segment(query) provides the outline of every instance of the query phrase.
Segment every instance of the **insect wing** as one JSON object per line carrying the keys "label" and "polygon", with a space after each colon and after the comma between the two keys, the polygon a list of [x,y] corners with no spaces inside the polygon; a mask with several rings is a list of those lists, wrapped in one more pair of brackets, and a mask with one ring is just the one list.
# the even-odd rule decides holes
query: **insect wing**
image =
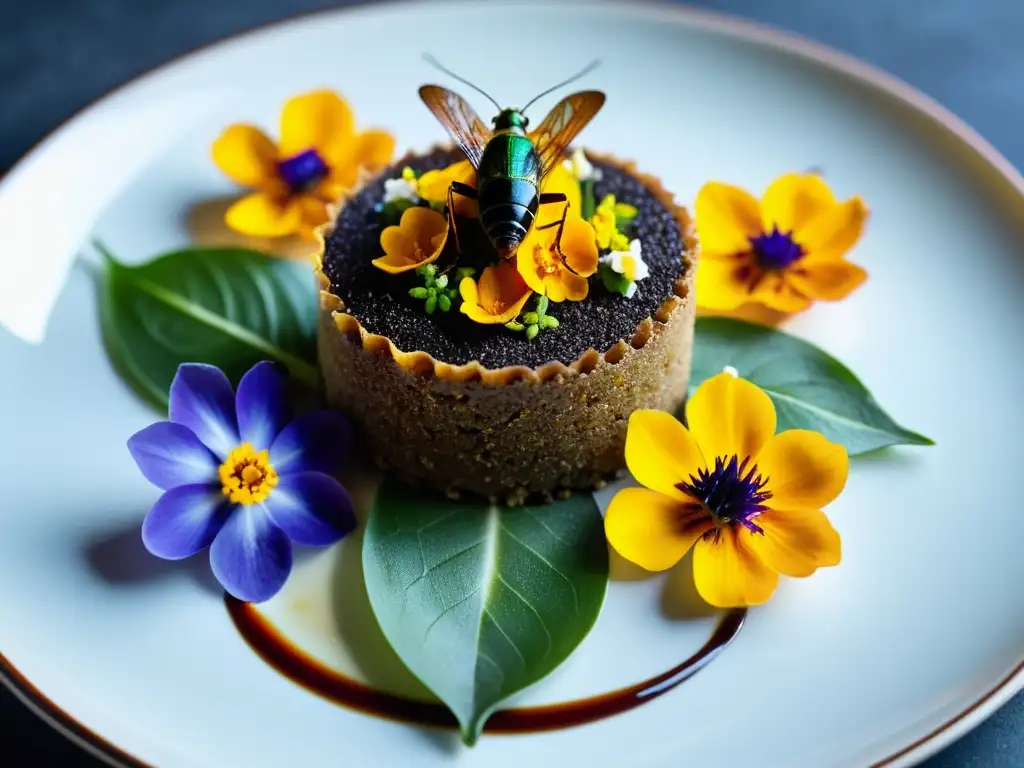
{"label": "insect wing", "polygon": [[541,160],[541,177],[545,176],[562,157],[566,148],[599,111],[605,102],[605,95],[599,91],[585,91],[569,95],[557,104],[547,115],[537,129],[530,134]]}
{"label": "insect wing", "polygon": [[484,149],[492,134],[472,107],[456,93],[437,85],[425,85],[420,88],[419,92],[422,100],[444,127],[472,164],[474,168],[478,168]]}

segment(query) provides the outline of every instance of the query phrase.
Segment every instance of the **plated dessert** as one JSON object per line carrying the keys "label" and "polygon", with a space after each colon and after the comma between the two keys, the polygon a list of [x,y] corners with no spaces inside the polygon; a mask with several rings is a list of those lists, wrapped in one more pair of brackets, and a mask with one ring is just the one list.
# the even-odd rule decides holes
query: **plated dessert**
{"label": "plated dessert", "polygon": [[[889,418],[854,374],[826,353],[771,326],[736,319],[759,307],[775,320],[851,295],[868,275],[846,258],[866,223],[867,208],[857,196],[840,202],[817,173],[783,173],[758,199],[737,186],[711,180],[687,209],[659,182],[656,171],[577,144],[577,136],[605,105],[603,93],[588,89],[565,96],[532,128],[529,109],[496,108],[490,126],[455,92],[431,84],[419,96],[452,142],[394,158],[394,141],[385,130],[357,130],[351,106],[331,90],[300,94],[285,105],[278,142],[248,123],[229,126],[213,143],[213,160],[228,177],[254,190],[227,209],[225,225],[255,238],[305,237],[313,245],[312,266],[245,248],[187,248],[129,267],[108,252],[100,316],[109,353],[128,385],[168,415],[128,440],[130,457],[162,494],[142,522],[141,537],[151,554],[176,561],[206,550],[239,629],[269,664],[340,704],[418,724],[455,724],[469,746],[486,730],[497,733],[571,727],[618,714],[669,691],[716,657],[741,628],[745,608],[768,602],[782,577],[804,578],[842,561],[842,541],[823,510],[845,489],[850,456],[896,444],[931,444]],[[555,670],[591,631],[604,602],[613,556],[654,573],[690,558],[696,595],[728,613],[703,650],[660,675],[595,697],[538,708],[508,710],[507,699]],[[287,649],[250,605],[273,599],[291,575],[294,546],[329,547],[359,531],[359,578],[382,634],[401,662],[446,709],[325,673],[298,649]],[[369,511],[360,515],[340,477],[345,468],[378,479]],[[591,491],[628,470],[630,476],[602,509]]]}

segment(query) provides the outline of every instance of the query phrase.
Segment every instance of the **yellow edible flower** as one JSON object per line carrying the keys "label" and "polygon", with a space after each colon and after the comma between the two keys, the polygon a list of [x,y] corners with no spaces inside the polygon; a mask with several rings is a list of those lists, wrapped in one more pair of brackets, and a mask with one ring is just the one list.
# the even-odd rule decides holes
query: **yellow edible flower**
{"label": "yellow edible flower", "polygon": [[598,252],[592,226],[580,218],[572,218],[566,220],[559,244],[557,240],[558,226],[543,228],[534,225],[519,247],[516,258],[519,272],[531,289],[555,302],[566,300],[581,301],[588,295],[589,285],[587,278],[596,272],[598,265]]}
{"label": "yellow edible flower", "polygon": [[696,224],[702,252],[696,276],[697,307],[720,314],[744,315],[753,305],[786,315],[807,310],[816,299],[833,301],[845,298],[868,277],[864,269],[845,260],[845,254],[858,241],[868,214],[864,201],[855,196],[839,204],[826,184],[818,175],[789,173],[779,178],[768,187],[760,201],[740,188],[712,181],[701,188],[696,201]]}
{"label": "yellow edible flower", "polygon": [[280,237],[295,234],[311,238],[314,229],[327,221],[327,204],[336,202],[357,184],[363,172],[376,172],[390,163],[395,144],[393,135],[381,130],[356,131],[353,111],[341,96],[329,90],[318,90],[291,98],[282,111],[280,140],[277,144],[257,127],[245,124],[232,124],[217,138],[212,147],[213,160],[223,173],[241,186],[257,190],[234,203],[225,214],[225,222],[230,228],[247,235],[259,237]]}
{"label": "yellow edible flower", "polygon": [[776,434],[776,412],[770,397],[755,385],[726,371],[703,382],[686,404],[687,429],[668,413],[654,410],[635,410],[628,423],[625,451],[627,466],[642,487],[625,489],[616,494],[606,512],[605,528],[608,541],[624,558],[654,572],[671,568],[692,548],[695,586],[702,599],[717,607],[738,607],[765,603],[775,591],[780,576],[808,577],[820,567],[837,565],[841,558],[841,539],[821,510],[842,492],[848,476],[847,450],[810,430],[789,430]]}
{"label": "yellow edible flower", "polygon": [[380,233],[380,244],[386,254],[372,261],[373,265],[392,275],[412,270],[437,260],[443,250],[447,239],[448,225],[446,217],[438,212],[424,206],[413,206],[403,212],[399,224],[387,227]]}
{"label": "yellow edible flower", "polygon": [[630,218],[636,216],[637,212],[636,208],[628,204],[616,202],[615,196],[609,194],[604,197],[597,207],[590,221],[595,231],[598,247],[603,250],[608,249],[615,251],[628,251],[630,240],[617,229],[617,217],[624,218]]}
{"label": "yellow edible flower", "polygon": [[478,283],[470,277],[463,278],[459,286],[460,294],[462,298],[461,311],[474,321],[483,324],[504,324],[514,319],[520,312],[532,293],[511,261],[503,261],[485,268]]}

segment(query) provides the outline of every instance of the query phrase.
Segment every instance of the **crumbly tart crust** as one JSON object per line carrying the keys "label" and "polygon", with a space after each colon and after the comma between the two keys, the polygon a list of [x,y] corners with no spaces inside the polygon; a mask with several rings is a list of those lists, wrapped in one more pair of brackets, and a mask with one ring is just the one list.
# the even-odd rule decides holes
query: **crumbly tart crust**
{"label": "crumbly tart crust", "polygon": [[321,245],[312,261],[320,288],[319,356],[329,405],[345,412],[360,430],[360,442],[381,467],[408,483],[455,495],[464,492],[509,504],[560,495],[571,490],[597,488],[624,469],[624,445],[628,416],[639,407],[675,411],[686,398],[691,362],[695,315],[694,280],[699,249],[692,219],[655,177],[637,171],[635,164],[587,150],[590,158],[616,166],[638,180],[678,221],[683,244],[681,273],[672,290],[652,316],[641,321],[631,337],[621,339],[605,350],[586,349],[570,365],[556,360],[537,366],[512,366],[490,369],[476,361],[454,366],[423,351],[399,349],[387,336],[368,332],[332,290],[323,263],[325,249],[340,207],[317,233]]}

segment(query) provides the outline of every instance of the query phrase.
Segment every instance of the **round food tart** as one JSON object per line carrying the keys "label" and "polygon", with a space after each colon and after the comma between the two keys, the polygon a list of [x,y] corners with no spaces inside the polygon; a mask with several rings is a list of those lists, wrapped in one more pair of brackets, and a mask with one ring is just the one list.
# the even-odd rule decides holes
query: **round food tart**
{"label": "round food tart", "polygon": [[453,494],[467,492],[509,505],[597,486],[623,471],[626,428],[630,413],[643,407],[674,412],[685,400],[691,363],[695,310],[693,291],[698,248],[691,218],[655,178],[638,172],[633,164],[579,149],[544,176],[538,205],[514,254],[501,254],[481,223],[494,215],[475,201],[476,172],[458,149],[444,146],[407,156],[351,194],[321,232],[322,247],[314,260],[320,288],[319,354],[329,405],[347,413],[360,431],[362,444],[383,468],[407,482]]}

